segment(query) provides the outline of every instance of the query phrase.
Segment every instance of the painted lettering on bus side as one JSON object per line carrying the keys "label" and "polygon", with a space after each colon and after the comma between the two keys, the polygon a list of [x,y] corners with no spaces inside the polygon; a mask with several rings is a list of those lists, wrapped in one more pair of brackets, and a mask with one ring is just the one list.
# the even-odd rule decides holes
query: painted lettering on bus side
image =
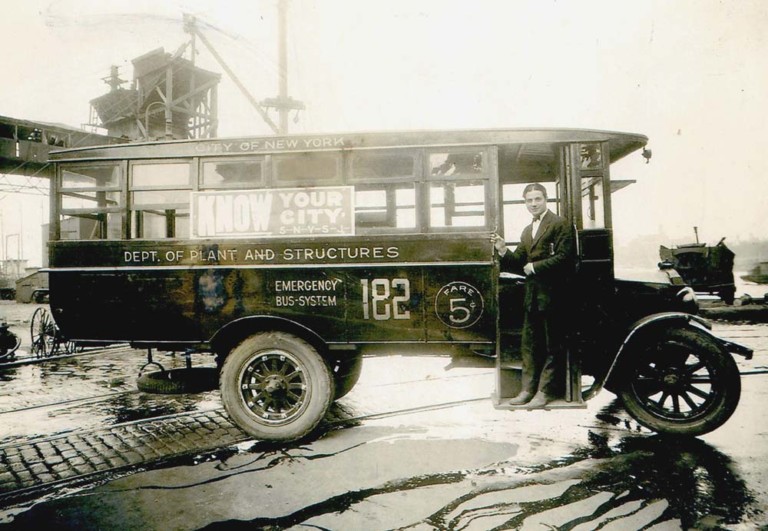
{"label": "painted lettering on bus side", "polygon": [[298,296],[283,296],[275,296],[275,307],[292,307],[296,306],[303,307],[337,307],[337,296],[324,295]]}
{"label": "painted lettering on bus side", "polygon": [[296,148],[299,144],[298,139],[278,139],[274,140],[264,140],[264,149],[291,149]]}
{"label": "painted lettering on bus side", "polygon": [[360,279],[361,286],[363,318],[367,320],[371,319],[376,320],[410,320],[410,281],[406,278],[387,279],[383,278],[370,279]]}
{"label": "painted lettering on bus side", "polygon": [[441,287],[435,299],[435,311],[438,318],[446,325],[452,328],[467,328],[478,322],[484,311],[484,300],[480,291],[473,285],[460,281],[454,281]]}
{"label": "painted lettering on bus side", "polygon": [[275,150],[318,149],[324,149],[344,147],[345,141],[343,136],[327,136],[323,137],[303,138],[286,138],[255,140],[244,140],[237,143],[231,142],[204,142],[195,144],[195,152],[202,154],[220,154],[241,152],[253,152]]}
{"label": "painted lettering on bus side", "polygon": [[280,214],[280,220],[290,231],[290,226],[307,226],[307,233],[312,234],[315,227],[321,232],[323,228],[340,223],[340,217],[344,216],[343,203],[343,196],[338,190],[315,190],[308,192],[278,192],[283,209]]}
{"label": "painted lettering on bus side", "polygon": [[264,232],[268,230],[272,204],[272,192],[262,192],[260,193],[226,194],[214,195],[197,195],[196,211],[197,225],[197,234],[200,238],[223,234]]}
{"label": "painted lettering on bus side", "polygon": [[219,262],[224,261],[236,261],[238,258],[238,254],[237,249],[193,250],[195,249],[189,251],[190,259],[196,261],[215,261]]}
{"label": "painted lettering on bus side", "polygon": [[275,291],[279,292],[292,291],[309,291],[313,292],[318,291],[335,291],[341,282],[341,279],[323,279],[319,280],[275,280]]}
{"label": "painted lettering on bus side", "polygon": [[197,238],[254,236],[259,237],[273,237],[289,235],[354,235],[353,187],[347,186],[307,188],[285,188],[268,190],[204,191],[192,193],[192,237]]}
{"label": "painted lettering on bus side", "polygon": [[195,144],[195,151],[199,153],[227,153],[232,151],[235,144],[233,143],[218,142],[214,143]]}
{"label": "painted lettering on bus side", "polygon": [[250,261],[273,261],[277,255],[273,249],[268,248],[266,249],[247,249],[245,253],[244,259]]}
{"label": "painted lettering on bus side", "polygon": [[144,251],[125,251],[123,256],[124,262],[128,263],[145,262],[159,262],[158,252],[154,250],[150,251]]}
{"label": "painted lettering on bus side", "polygon": [[355,261],[373,259],[397,259],[400,255],[399,247],[395,246],[385,247],[361,247],[333,247],[311,248],[289,248],[283,249],[281,256],[283,260],[288,262],[299,261]]}
{"label": "painted lettering on bus side", "polygon": [[336,294],[326,294],[329,292],[336,292],[342,283],[342,279],[315,279],[311,280],[274,280],[274,289],[277,294],[274,299],[276,307],[336,307],[338,300]]}

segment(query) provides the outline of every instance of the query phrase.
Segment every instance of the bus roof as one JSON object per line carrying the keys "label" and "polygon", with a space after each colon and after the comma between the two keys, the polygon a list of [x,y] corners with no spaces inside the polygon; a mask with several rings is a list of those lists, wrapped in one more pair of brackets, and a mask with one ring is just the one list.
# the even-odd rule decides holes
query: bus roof
{"label": "bus roof", "polygon": [[161,141],[87,147],[53,151],[50,155],[50,161],[77,160],[138,159],[195,156],[221,156],[319,151],[329,151],[389,148],[447,147],[491,145],[554,144],[578,142],[586,143],[608,141],[610,148],[610,160],[615,161],[646,145],[648,138],[640,134],[600,130],[557,128],[520,128],[514,129],[396,131],[294,135]]}

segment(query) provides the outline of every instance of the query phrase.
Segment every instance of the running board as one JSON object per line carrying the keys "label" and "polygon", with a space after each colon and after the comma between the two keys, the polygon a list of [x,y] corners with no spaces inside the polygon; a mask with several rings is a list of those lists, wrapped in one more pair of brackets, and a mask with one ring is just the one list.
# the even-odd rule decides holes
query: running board
{"label": "running board", "polygon": [[552,401],[541,407],[530,407],[526,404],[518,405],[512,405],[508,404],[508,399],[499,400],[498,396],[494,393],[491,398],[492,398],[493,408],[500,410],[543,410],[566,409],[586,409],[587,407],[586,403],[581,401],[573,401],[569,402],[564,399],[560,399]]}

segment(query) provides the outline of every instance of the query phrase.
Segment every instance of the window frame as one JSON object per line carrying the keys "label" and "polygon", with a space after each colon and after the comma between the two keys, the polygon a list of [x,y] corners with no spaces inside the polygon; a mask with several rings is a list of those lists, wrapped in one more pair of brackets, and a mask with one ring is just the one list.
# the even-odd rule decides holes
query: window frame
{"label": "window frame", "polygon": [[[355,187],[355,194],[358,190],[357,185],[361,186],[361,191],[368,191],[370,187],[377,186],[389,196],[389,188],[393,189],[396,196],[398,184],[411,184],[414,192],[414,203],[400,208],[394,202],[394,209],[390,213],[389,202],[386,206],[387,212],[387,218],[397,222],[397,211],[401,209],[412,208],[414,212],[414,227],[378,226],[359,226],[356,218],[355,229],[356,234],[411,234],[424,232],[420,219],[420,206],[423,157],[423,150],[417,149],[410,149],[404,150],[400,149],[379,149],[361,150],[350,152],[345,161],[345,184]],[[411,175],[397,175],[390,177],[359,177],[354,175],[355,156],[368,154],[377,155],[406,155],[412,158],[413,163]]]}
{"label": "window frame", "polygon": [[[185,239],[176,234],[177,218],[190,217],[191,207],[191,192],[195,190],[198,182],[198,157],[188,158],[146,159],[130,160],[126,177],[127,197],[127,226],[126,234],[129,240],[154,240]],[[158,166],[169,164],[186,164],[189,170],[189,174],[186,187],[178,184],[158,185],[140,185],[136,187],[133,183],[134,171],[135,167]],[[154,203],[142,204],[140,209],[135,207],[134,192],[187,192],[187,202],[161,203]],[[164,211],[166,219],[165,236],[159,236],[147,237],[142,234],[144,222],[143,215],[145,211],[157,214]],[[167,216],[173,215],[172,219]],[[141,214],[141,219],[137,218]]]}
{"label": "window frame", "polygon": [[[81,238],[63,241],[89,241],[126,239],[126,216],[127,208],[126,177],[127,161],[115,161],[94,162],[82,161],[59,163],[56,178],[55,196],[52,201],[57,213],[53,235],[56,240],[62,240],[61,225],[65,218],[79,218],[95,220],[100,236],[96,238]],[[117,170],[117,184],[108,186],[82,186],[64,187],[64,174],[78,168],[91,169],[101,167],[106,168],[110,167]],[[64,196],[77,197],[73,194],[86,193],[118,193],[117,205],[110,206],[95,206],[91,208],[64,208]],[[109,238],[109,218],[111,214],[117,214],[119,218],[120,229],[118,238]],[[79,196],[83,199],[91,200],[86,196]]]}
{"label": "window frame", "polygon": [[[298,152],[281,153],[277,153],[269,155],[269,176],[268,187],[273,188],[306,187],[313,186],[336,186],[344,184],[344,168],[342,152],[338,151],[296,151]],[[309,156],[321,155],[333,158],[335,163],[335,175],[333,179],[308,181],[299,179],[282,180],[279,176],[279,164],[282,159],[296,158],[300,155]]]}
{"label": "window frame", "polygon": [[[496,210],[496,193],[493,185],[498,183],[497,170],[494,165],[497,158],[495,145],[476,145],[472,146],[437,146],[424,149],[423,170],[425,177],[423,181],[422,222],[426,233],[482,232],[492,230],[492,226],[498,216]],[[432,226],[432,186],[439,182],[447,184],[469,185],[483,183],[483,208],[484,224],[475,226],[454,225],[438,226]],[[456,173],[449,175],[433,175],[431,166],[430,155],[441,153],[470,153],[477,152],[481,155],[482,169],[481,173]],[[442,208],[446,208],[444,199]]]}
{"label": "window frame", "polygon": [[[249,155],[240,157],[200,157],[199,162],[198,181],[195,190],[219,190],[242,189],[260,189],[272,187],[271,180],[271,170],[270,157],[267,155]],[[259,162],[261,166],[261,176],[259,182],[245,183],[220,184],[214,186],[208,185],[204,182],[205,174],[205,165],[211,163],[220,163],[234,164],[240,162]]]}

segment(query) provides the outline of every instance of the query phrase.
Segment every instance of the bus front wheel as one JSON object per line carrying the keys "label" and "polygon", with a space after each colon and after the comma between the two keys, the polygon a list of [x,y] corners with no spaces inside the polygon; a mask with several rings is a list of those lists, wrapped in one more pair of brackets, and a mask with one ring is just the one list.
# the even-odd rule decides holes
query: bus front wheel
{"label": "bus front wheel", "polygon": [[334,384],[328,365],[313,347],[303,340],[293,335],[281,332],[265,332],[250,336],[232,350],[224,361],[220,377],[220,385],[223,403],[229,415],[238,426],[251,435],[262,440],[289,441],[298,440],[312,432],[323,419],[334,397]]}
{"label": "bus front wheel", "polygon": [[627,412],[642,425],[660,433],[694,436],[705,434],[724,424],[734,412],[739,401],[741,388],[739,370],[731,355],[723,350],[706,333],[690,328],[679,328],[665,331],[656,340],[633,352],[637,356],[632,362],[620,395]]}

